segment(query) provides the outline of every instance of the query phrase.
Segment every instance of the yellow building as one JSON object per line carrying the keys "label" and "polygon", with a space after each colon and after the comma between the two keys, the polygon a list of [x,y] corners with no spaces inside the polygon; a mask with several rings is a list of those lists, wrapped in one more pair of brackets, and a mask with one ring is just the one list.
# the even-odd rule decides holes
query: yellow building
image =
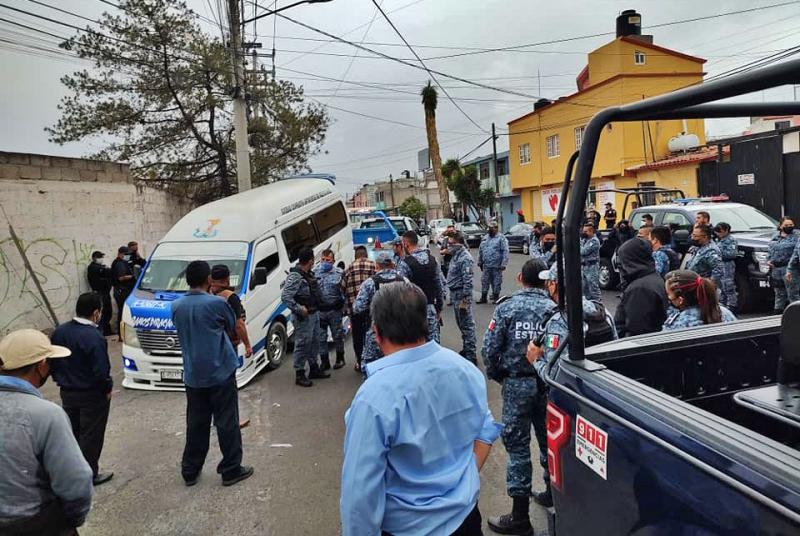
{"label": "yellow building", "polygon": [[[702,81],[704,60],[652,44],[652,37],[633,34],[630,26],[621,30],[618,18],[618,38],[588,54],[588,66],[577,76],[578,92],[551,102],[538,101],[533,112],[509,122],[510,166],[512,188],[520,193],[523,212],[532,220],[548,220],[554,217],[569,158],[580,146],[585,126],[594,114],[606,107],[620,105],[676,90]],[[697,179],[690,173],[648,173],[646,178],[625,170],[661,160],[670,155],[668,140],[682,134],[695,134],[699,145],[704,145],[704,122],[700,120],[679,121],[671,120],[618,123],[608,124],[601,136],[593,171],[592,186],[597,189],[610,188],[625,188],[650,185],[682,189],[689,197],[697,195]],[[602,194],[592,201],[599,207],[609,199],[621,211],[623,195]],[[626,12],[622,15],[640,18],[638,14]]]}

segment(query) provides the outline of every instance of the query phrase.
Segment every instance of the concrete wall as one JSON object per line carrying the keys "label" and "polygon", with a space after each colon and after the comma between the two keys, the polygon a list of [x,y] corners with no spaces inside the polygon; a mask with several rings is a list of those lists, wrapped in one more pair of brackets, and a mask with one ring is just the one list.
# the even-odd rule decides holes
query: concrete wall
{"label": "concrete wall", "polygon": [[20,327],[51,328],[52,324],[41,297],[24,266],[22,258],[10,236],[9,223],[13,226],[25,253],[60,321],[72,318],[76,296],[89,289],[85,274],[93,250],[105,252],[108,265],[113,260],[117,248],[131,240],[140,242],[140,251],[146,256],[155,244],[179,218],[192,208],[188,202],[165,192],[132,184],[127,165],[78,159],[0,152],[0,203],[5,213],[0,212],[0,335]]}

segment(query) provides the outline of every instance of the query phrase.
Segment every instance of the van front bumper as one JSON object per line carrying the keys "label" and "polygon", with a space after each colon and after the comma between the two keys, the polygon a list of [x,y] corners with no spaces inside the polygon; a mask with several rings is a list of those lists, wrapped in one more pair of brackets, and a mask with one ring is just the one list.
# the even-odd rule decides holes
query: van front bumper
{"label": "van front bumper", "polygon": [[162,355],[158,356],[146,354],[141,348],[136,348],[123,344],[122,349],[124,376],[122,384],[124,388],[147,390],[167,390],[180,391],[184,390],[183,375],[183,361],[181,355]]}

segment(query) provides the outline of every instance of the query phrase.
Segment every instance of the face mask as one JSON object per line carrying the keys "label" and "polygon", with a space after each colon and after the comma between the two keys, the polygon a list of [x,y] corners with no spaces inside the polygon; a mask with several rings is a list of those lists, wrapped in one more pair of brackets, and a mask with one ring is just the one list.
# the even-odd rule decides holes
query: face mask
{"label": "face mask", "polygon": [[129,255],[125,255],[124,257],[123,255],[123,260],[127,262],[129,262],[131,258],[131,256]]}
{"label": "face mask", "polygon": [[497,230],[493,229],[489,229],[488,234],[491,236],[495,236],[497,234]]}
{"label": "face mask", "polygon": [[553,242],[543,242],[543,243],[542,247],[543,251],[547,252],[551,251],[553,247],[556,244]]}
{"label": "face mask", "polygon": [[699,240],[695,239],[691,239],[691,245],[695,247],[700,247],[704,244]]}
{"label": "face mask", "polygon": [[794,229],[794,226],[792,225],[787,225],[783,227],[783,232],[787,234],[789,234],[793,233]]}
{"label": "face mask", "polygon": [[589,238],[589,234],[585,232],[582,232],[580,236],[584,239],[588,239]]}
{"label": "face mask", "polygon": [[322,262],[320,265],[321,269],[323,272],[327,272],[331,271],[333,267],[333,263],[331,262]]}
{"label": "face mask", "polygon": [[626,225],[620,225],[619,228],[622,232],[623,231],[627,230],[628,226]]}

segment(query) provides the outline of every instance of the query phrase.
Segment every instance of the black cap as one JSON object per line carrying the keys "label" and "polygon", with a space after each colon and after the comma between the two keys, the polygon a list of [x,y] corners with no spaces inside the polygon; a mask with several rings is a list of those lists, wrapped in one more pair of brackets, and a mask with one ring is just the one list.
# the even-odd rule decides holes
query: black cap
{"label": "black cap", "polygon": [[211,268],[211,278],[214,280],[222,280],[228,278],[230,275],[230,271],[227,265],[219,264],[215,265]]}
{"label": "black cap", "polygon": [[91,258],[94,259],[102,258],[105,256],[103,252],[99,251],[95,251],[91,254]]}
{"label": "black cap", "polygon": [[118,253],[129,254],[130,252],[129,248],[127,246],[123,245],[118,248]]}
{"label": "black cap", "polygon": [[611,202],[607,202],[606,201],[605,206],[612,206],[612,203]]}

